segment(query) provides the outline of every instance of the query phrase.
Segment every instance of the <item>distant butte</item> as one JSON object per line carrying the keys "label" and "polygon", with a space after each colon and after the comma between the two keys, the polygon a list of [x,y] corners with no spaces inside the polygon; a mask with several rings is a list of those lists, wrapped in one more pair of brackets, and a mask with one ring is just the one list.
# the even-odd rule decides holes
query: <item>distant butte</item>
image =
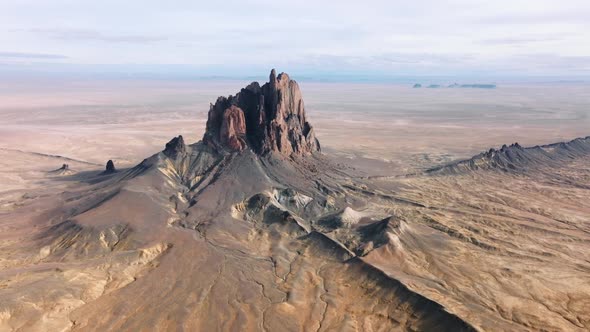
{"label": "distant butte", "polygon": [[316,137],[312,126],[307,120],[304,105],[299,87],[296,81],[290,79],[288,75],[283,72],[277,76],[274,68],[270,74],[269,81],[261,86],[256,82],[251,83],[234,96],[224,97],[219,97],[215,103],[210,106],[206,128],[203,140],[206,144],[215,148],[231,151],[241,151],[248,147],[260,155],[275,152],[289,157],[309,155],[320,150],[320,145]]}

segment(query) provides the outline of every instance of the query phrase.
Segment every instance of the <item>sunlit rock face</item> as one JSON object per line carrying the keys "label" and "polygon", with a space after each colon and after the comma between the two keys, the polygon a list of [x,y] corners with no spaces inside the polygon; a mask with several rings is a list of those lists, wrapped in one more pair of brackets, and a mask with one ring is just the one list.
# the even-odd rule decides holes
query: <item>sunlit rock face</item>
{"label": "sunlit rock face", "polygon": [[256,82],[251,83],[234,96],[220,97],[210,106],[204,141],[213,146],[232,151],[240,151],[248,147],[258,154],[266,154],[272,151],[287,156],[303,156],[319,151],[320,147],[312,126],[307,120],[303,101],[299,87],[296,81],[290,79],[288,75],[284,73],[277,75],[273,68],[268,82],[261,86]]}

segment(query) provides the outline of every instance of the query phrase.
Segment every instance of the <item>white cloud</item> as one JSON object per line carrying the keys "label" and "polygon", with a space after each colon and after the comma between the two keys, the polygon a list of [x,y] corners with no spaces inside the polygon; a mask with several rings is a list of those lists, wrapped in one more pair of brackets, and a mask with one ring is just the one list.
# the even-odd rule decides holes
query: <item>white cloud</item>
{"label": "white cloud", "polygon": [[40,59],[44,60],[63,59],[67,59],[68,57],[63,55],[55,54],[33,53],[10,52],[0,52],[0,58],[24,59]]}
{"label": "white cloud", "polygon": [[446,73],[474,70],[492,70],[511,71],[515,74],[536,72],[571,74],[577,69],[587,72],[588,64],[584,62],[590,54],[590,0],[507,0],[497,1],[463,0],[396,1],[388,0],[360,1],[237,1],[206,1],[170,0],[165,3],[154,0],[103,1],[69,0],[38,1],[25,0],[0,2],[0,45],[11,47],[0,51],[33,54],[66,54],[72,63],[135,64],[177,64],[234,66],[264,66],[280,65],[312,69],[324,66],[333,70],[351,69],[389,71]]}
{"label": "white cloud", "polygon": [[166,40],[166,37],[145,35],[105,34],[98,31],[86,29],[31,29],[24,31],[46,36],[51,39],[55,39],[76,42],[88,42],[97,41],[111,43],[152,43]]}

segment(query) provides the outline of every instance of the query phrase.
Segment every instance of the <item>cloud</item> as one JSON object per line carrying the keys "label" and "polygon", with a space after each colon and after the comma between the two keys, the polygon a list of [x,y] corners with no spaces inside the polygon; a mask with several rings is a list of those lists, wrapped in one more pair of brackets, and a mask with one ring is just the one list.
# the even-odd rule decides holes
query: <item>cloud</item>
{"label": "cloud", "polygon": [[529,54],[525,55],[514,56],[514,63],[527,63],[526,69],[535,70],[540,72],[553,71],[575,73],[584,73],[588,74],[590,70],[590,56],[567,56],[552,54]]}
{"label": "cloud", "polygon": [[210,68],[265,68],[272,65],[338,72],[353,71],[369,71],[393,75],[404,73],[453,74],[459,72],[507,72],[510,68],[519,73],[544,71],[554,73],[561,69],[567,76],[575,72],[575,68],[587,70],[584,56],[590,56],[590,44],[586,32],[590,27],[590,0],[570,0],[558,2],[554,0],[450,0],[446,1],[426,0],[417,2],[382,0],[368,0],[361,2],[331,0],[315,1],[311,9],[309,1],[281,2],[266,0],[210,2],[183,0],[173,0],[168,7],[155,0],[104,0],[99,2],[87,0],[59,0],[45,1],[23,0],[19,1],[0,1],[0,11],[4,14],[0,24],[0,45],[11,45],[9,50],[24,50],[28,52],[68,54],[70,63],[93,64],[195,65]]}
{"label": "cloud", "polygon": [[383,54],[363,56],[356,56],[334,55],[322,54],[308,55],[303,57],[297,61],[300,66],[311,65],[316,67],[331,68],[346,68],[358,70],[427,70],[435,68],[439,68],[443,66],[447,68],[457,66],[466,66],[478,59],[474,56],[465,54],[457,55],[427,53],[383,53]]}
{"label": "cloud", "polygon": [[533,43],[546,42],[560,41],[564,39],[564,38],[555,37],[551,37],[547,36],[548,37],[518,37],[498,38],[494,38],[486,39],[479,41],[479,44],[490,45],[521,45]]}
{"label": "cloud", "polygon": [[67,59],[68,57],[64,55],[56,54],[33,53],[10,52],[0,52],[0,58],[26,59],[43,59],[47,60],[56,59]]}
{"label": "cloud", "polygon": [[168,38],[161,36],[144,35],[124,34],[106,34],[99,31],[84,29],[30,29],[27,31],[45,35],[51,38],[67,41],[97,41],[111,43],[127,43],[140,44],[153,43],[167,40]]}
{"label": "cloud", "polygon": [[587,8],[580,8],[564,10],[560,10],[553,8],[552,10],[538,11],[522,11],[492,15],[485,17],[479,17],[472,22],[485,25],[507,24],[514,25],[533,25],[564,24],[572,24],[577,23],[586,24],[588,21],[588,15],[590,15],[590,10]]}
{"label": "cloud", "polygon": [[312,69],[321,71],[359,73],[364,73],[372,75],[455,75],[509,76],[570,75],[590,75],[590,56],[569,56],[547,53],[535,53],[515,55],[496,56],[492,57],[475,53],[467,54],[406,53],[384,53],[379,55],[359,56],[311,55],[280,65],[300,69]]}

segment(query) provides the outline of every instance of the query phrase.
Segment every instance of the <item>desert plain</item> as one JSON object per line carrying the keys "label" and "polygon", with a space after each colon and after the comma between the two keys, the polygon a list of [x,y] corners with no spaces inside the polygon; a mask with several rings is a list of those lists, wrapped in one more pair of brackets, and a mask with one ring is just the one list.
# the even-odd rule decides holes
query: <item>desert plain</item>
{"label": "desert plain", "polygon": [[[250,80],[70,80],[28,79],[1,83],[0,96],[0,331],[139,330],[228,330],[351,331],[388,330],[581,331],[590,329],[590,141],[590,90],[584,83],[504,83],[493,89],[414,89],[411,84],[388,84],[299,82],[307,116],[322,147],[313,172],[301,171],[302,166],[279,166],[246,151],[230,158],[215,156],[196,143],[204,136],[210,104],[247,86]],[[172,138],[182,134],[185,144],[165,156],[160,153]],[[108,159],[114,161],[118,174],[101,175]],[[540,157],[525,148],[542,145]],[[508,165],[481,153],[490,150]],[[546,145],[558,142],[571,142],[562,146]]]}

